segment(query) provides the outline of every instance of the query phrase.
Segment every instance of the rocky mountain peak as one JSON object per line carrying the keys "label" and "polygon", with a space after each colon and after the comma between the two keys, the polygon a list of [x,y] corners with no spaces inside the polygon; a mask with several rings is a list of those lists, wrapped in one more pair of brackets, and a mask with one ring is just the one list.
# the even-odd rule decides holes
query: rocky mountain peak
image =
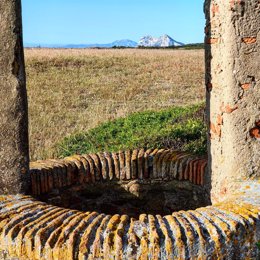
{"label": "rocky mountain peak", "polygon": [[184,45],[183,43],[176,41],[168,35],[166,34],[163,35],[158,38],[148,35],[141,38],[138,44],[138,46],[147,47],[165,47],[176,46],[180,46]]}

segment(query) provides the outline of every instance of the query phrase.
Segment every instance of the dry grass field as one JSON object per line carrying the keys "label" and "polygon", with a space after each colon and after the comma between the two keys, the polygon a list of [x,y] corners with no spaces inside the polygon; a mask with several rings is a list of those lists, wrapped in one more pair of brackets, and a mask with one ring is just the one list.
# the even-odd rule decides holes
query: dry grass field
{"label": "dry grass field", "polygon": [[30,151],[32,160],[55,156],[54,145],[66,136],[93,128],[102,122],[125,116],[137,111],[152,110],[158,110],[178,105],[184,105],[197,103],[204,100],[204,50],[142,50],[122,49],[100,50],[96,49],[76,50],[38,49],[25,49],[29,105]]}

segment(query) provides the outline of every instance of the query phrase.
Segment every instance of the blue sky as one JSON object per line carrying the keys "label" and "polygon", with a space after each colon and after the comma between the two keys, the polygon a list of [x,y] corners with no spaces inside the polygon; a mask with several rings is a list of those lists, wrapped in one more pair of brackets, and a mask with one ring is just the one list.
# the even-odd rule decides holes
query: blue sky
{"label": "blue sky", "polygon": [[23,20],[24,42],[29,43],[54,44],[60,44],[103,43],[108,43],[115,40],[128,39],[138,41],[142,36],[146,35],[159,36],[166,33],[178,41],[189,43],[203,42],[203,33],[204,23],[203,4],[204,0],[22,0],[23,10]]}

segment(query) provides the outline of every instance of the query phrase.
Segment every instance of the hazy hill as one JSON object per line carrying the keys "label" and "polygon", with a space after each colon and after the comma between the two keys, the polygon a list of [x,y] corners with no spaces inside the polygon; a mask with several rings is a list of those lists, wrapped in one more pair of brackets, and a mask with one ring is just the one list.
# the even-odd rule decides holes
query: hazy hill
{"label": "hazy hill", "polygon": [[134,48],[137,47],[137,42],[128,39],[124,39],[122,40],[118,40],[111,43],[101,44],[96,43],[94,44],[37,44],[25,43],[24,46],[30,48],[38,47],[45,48],[103,48],[122,47],[130,47]]}

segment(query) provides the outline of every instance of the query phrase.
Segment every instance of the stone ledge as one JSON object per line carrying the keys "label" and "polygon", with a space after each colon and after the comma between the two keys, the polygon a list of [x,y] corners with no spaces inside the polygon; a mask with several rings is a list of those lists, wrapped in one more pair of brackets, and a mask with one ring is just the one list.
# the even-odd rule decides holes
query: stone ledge
{"label": "stone ledge", "polygon": [[194,210],[176,212],[166,216],[141,214],[138,219],[131,218],[126,215],[108,215],[95,212],[82,212],[48,205],[38,201],[29,196],[0,196],[0,250],[8,253],[9,259],[56,259],[159,259],[255,259],[257,254],[256,241],[260,240],[260,200],[256,199],[252,205],[247,199],[250,191],[247,186],[260,188],[260,183],[253,182],[240,189],[240,194],[230,200],[223,203]]}
{"label": "stone ledge", "polygon": [[[30,196],[0,196],[0,251],[6,259],[32,260],[45,259],[51,260],[64,259],[163,259],[256,259],[257,253],[256,242],[260,240],[260,181],[240,181],[236,193],[226,201],[216,205],[199,208],[195,210],[180,211],[167,215],[140,214],[137,218],[126,215],[114,214],[110,215],[91,211],[84,212],[47,204]],[[156,181],[168,180],[201,187],[203,178],[196,178],[197,174],[204,177],[206,164],[205,159],[194,157],[184,153],[168,150],[159,150],[151,151],[137,150],[110,154],[106,153],[93,155],[79,155],[60,160],[52,160],[32,163],[31,176],[33,180],[32,184],[38,186],[32,190],[39,194],[46,194],[54,188],[64,188],[68,185],[76,187],[80,184],[97,184],[118,182],[122,183]]]}
{"label": "stone ledge", "polygon": [[121,151],[117,153],[107,153],[109,152],[85,155],[75,155],[64,159],[56,160],[37,161],[30,164],[30,171],[32,183],[32,195],[39,195],[50,192],[54,189],[58,189],[66,187],[88,183],[104,182],[114,180],[119,181],[140,179],[141,180],[151,179],[172,180],[178,180],[180,181],[187,180],[197,185],[204,185],[205,172],[207,164],[207,160],[187,153],[164,149],[151,149],[147,150],[141,149],[130,151]]}
{"label": "stone ledge", "polygon": [[[238,259],[253,258],[257,256],[257,249],[255,243],[260,240],[260,183],[256,181],[241,181],[237,186],[237,192],[231,197],[222,203],[192,210],[174,212],[168,215],[152,214],[141,214],[136,217],[119,214],[106,214],[94,211],[81,211],[48,204],[29,196],[19,195],[0,196],[0,250],[2,259],[46,259],[50,260],[65,259],[166,259]],[[159,149],[144,151],[144,149],[115,153],[101,153],[89,155],[78,155],[59,160],[50,160],[31,163],[31,175],[34,195],[41,198],[58,190],[62,191],[71,189],[78,191],[90,187],[101,188],[116,183],[127,186],[130,190],[132,186],[142,183],[146,185],[166,182],[168,190],[173,183],[189,190],[204,189],[203,185],[205,177],[206,160],[185,153],[169,150]]]}

